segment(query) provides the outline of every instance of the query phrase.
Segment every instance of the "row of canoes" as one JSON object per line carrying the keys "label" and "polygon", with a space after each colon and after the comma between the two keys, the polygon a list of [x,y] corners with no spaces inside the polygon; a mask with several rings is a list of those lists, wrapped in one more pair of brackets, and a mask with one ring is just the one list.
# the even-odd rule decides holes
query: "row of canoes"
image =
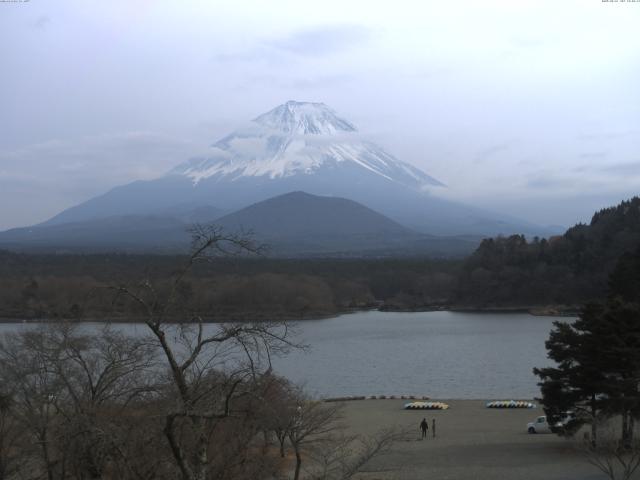
{"label": "row of canoes", "polygon": [[445,410],[449,408],[448,404],[441,402],[423,402],[420,401],[416,402],[411,402],[404,405],[404,409],[411,410]]}
{"label": "row of canoes", "polygon": [[326,398],[322,401],[327,402],[341,402],[359,400],[391,399],[414,400],[427,400],[430,398],[426,396],[402,395],[372,395],[368,396],[352,396],[334,397]]}
{"label": "row of canoes", "polygon": [[519,401],[510,400],[506,401],[492,401],[487,403],[486,406],[488,408],[528,408],[526,409],[536,408],[536,405],[533,403],[525,401]]}
{"label": "row of canoes", "polygon": [[[409,410],[445,410],[449,408],[449,405],[443,402],[431,402],[417,401],[404,404],[404,409]],[[507,408],[528,408],[526,409],[536,408],[536,404],[525,401],[519,401],[509,400],[507,401],[491,401],[486,404],[486,408],[496,408],[500,409]]]}

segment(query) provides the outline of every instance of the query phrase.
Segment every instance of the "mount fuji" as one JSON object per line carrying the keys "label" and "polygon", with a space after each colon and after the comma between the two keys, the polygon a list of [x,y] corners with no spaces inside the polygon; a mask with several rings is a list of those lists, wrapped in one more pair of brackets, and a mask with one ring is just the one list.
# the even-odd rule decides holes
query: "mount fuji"
{"label": "mount fuji", "polygon": [[212,145],[207,155],[189,159],[155,180],[135,182],[114,188],[106,193],[64,211],[42,224],[30,229],[56,226],[57,232],[64,224],[77,224],[115,217],[149,216],[173,218],[202,218],[202,212],[215,211],[217,217],[296,190],[317,196],[345,198],[359,203],[416,232],[434,235],[469,235],[480,236],[516,233],[546,235],[543,228],[509,217],[439,198],[431,192],[447,186],[418,168],[396,158],[379,146],[361,136],[354,125],[324,104],[290,101],[257,117],[248,125],[235,131]]}
{"label": "mount fuji", "polygon": [[420,170],[395,158],[373,143],[361,140],[355,127],[348,121],[339,117],[333,110],[321,103],[305,103],[290,101],[256,118],[251,126],[233,133],[214,144],[210,157],[192,159],[176,167],[168,174],[188,177],[196,185],[206,179],[217,183],[241,181],[246,178],[259,178],[273,181],[297,177],[325,178],[323,182],[329,181],[328,190],[336,181],[336,176],[353,171],[357,172],[356,182],[364,182],[368,176],[417,190],[428,185],[443,185]]}

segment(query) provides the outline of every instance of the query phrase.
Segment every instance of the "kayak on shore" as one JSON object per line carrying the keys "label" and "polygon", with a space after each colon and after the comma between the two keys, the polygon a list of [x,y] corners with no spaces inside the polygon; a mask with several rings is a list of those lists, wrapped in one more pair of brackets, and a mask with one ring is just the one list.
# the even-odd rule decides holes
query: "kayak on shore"
{"label": "kayak on shore", "polygon": [[486,408],[527,408],[529,409],[537,407],[534,403],[525,401],[503,400],[497,401],[491,401],[486,404]]}
{"label": "kayak on shore", "polygon": [[445,410],[449,408],[449,405],[443,402],[411,402],[404,405],[404,409],[411,410]]}

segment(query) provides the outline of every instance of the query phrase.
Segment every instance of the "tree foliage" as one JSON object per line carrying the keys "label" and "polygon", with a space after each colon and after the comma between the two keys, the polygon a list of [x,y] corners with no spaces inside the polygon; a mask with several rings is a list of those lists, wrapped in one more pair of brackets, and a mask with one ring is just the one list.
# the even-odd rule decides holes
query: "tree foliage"
{"label": "tree foliage", "polygon": [[589,225],[579,224],[569,229],[564,235],[545,239],[535,238],[529,241],[522,235],[486,239],[466,262],[459,278],[458,288],[455,297],[459,303],[481,306],[581,305],[595,299],[600,300],[606,296],[609,275],[622,255],[636,250],[640,244],[640,197],[636,197],[619,205],[596,212]]}
{"label": "tree foliage", "polygon": [[622,256],[610,278],[611,288],[606,302],[586,304],[578,319],[572,323],[555,322],[554,327],[546,344],[549,358],[557,364],[553,367],[537,368],[533,370],[541,379],[542,402],[551,420],[558,420],[563,412],[573,411],[575,418],[567,432],[572,433],[584,423],[592,425],[592,443],[597,444],[597,424],[603,418],[618,416],[622,419],[621,440],[625,445],[633,441],[634,422],[640,415],[640,292],[639,271],[628,267],[640,261],[640,249],[634,253]]}

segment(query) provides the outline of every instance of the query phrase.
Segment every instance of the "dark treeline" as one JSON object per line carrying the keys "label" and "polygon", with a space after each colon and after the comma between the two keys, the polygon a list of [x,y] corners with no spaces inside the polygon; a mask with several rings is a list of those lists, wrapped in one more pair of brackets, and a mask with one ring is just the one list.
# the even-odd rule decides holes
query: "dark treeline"
{"label": "dark treeline", "polygon": [[634,252],[640,245],[640,198],[636,197],[617,206],[601,210],[594,215],[589,225],[579,224],[571,228],[562,236],[528,241],[522,236],[484,240],[476,251],[465,263],[460,276],[456,296],[460,302],[470,305],[484,306],[537,305],[578,305],[592,300],[601,299],[606,295],[608,276],[623,253]]}
{"label": "dark treeline", "polygon": [[[219,258],[197,266],[181,287],[181,299],[186,309],[210,319],[274,317],[309,318],[357,309],[378,307],[384,304],[407,308],[446,304],[451,297],[460,262],[428,259],[312,259]],[[156,278],[162,287],[162,279],[170,279],[177,265],[184,263],[184,257],[168,256],[104,254],[86,255],[35,255],[0,252],[0,316],[7,318],[72,318],[129,317],[131,312],[112,302],[112,294],[99,288],[126,279]]]}
{"label": "dark treeline", "polygon": [[[633,199],[596,213],[589,224],[577,224],[563,235],[546,239],[528,239],[519,235],[484,240],[474,254],[464,260],[443,260],[423,258],[336,259],[220,258],[197,266],[185,281],[180,293],[184,308],[209,319],[312,318],[356,309],[375,308],[398,310],[441,308],[483,309],[560,307],[571,310],[588,301],[604,298],[609,274],[622,254],[634,251],[640,244],[640,198]],[[132,312],[123,304],[113,304],[111,296],[99,287],[126,279],[138,281],[150,278],[168,280],[186,257],[179,256],[106,254],[82,255],[26,254],[0,252],[0,318],[132,318]]]}

